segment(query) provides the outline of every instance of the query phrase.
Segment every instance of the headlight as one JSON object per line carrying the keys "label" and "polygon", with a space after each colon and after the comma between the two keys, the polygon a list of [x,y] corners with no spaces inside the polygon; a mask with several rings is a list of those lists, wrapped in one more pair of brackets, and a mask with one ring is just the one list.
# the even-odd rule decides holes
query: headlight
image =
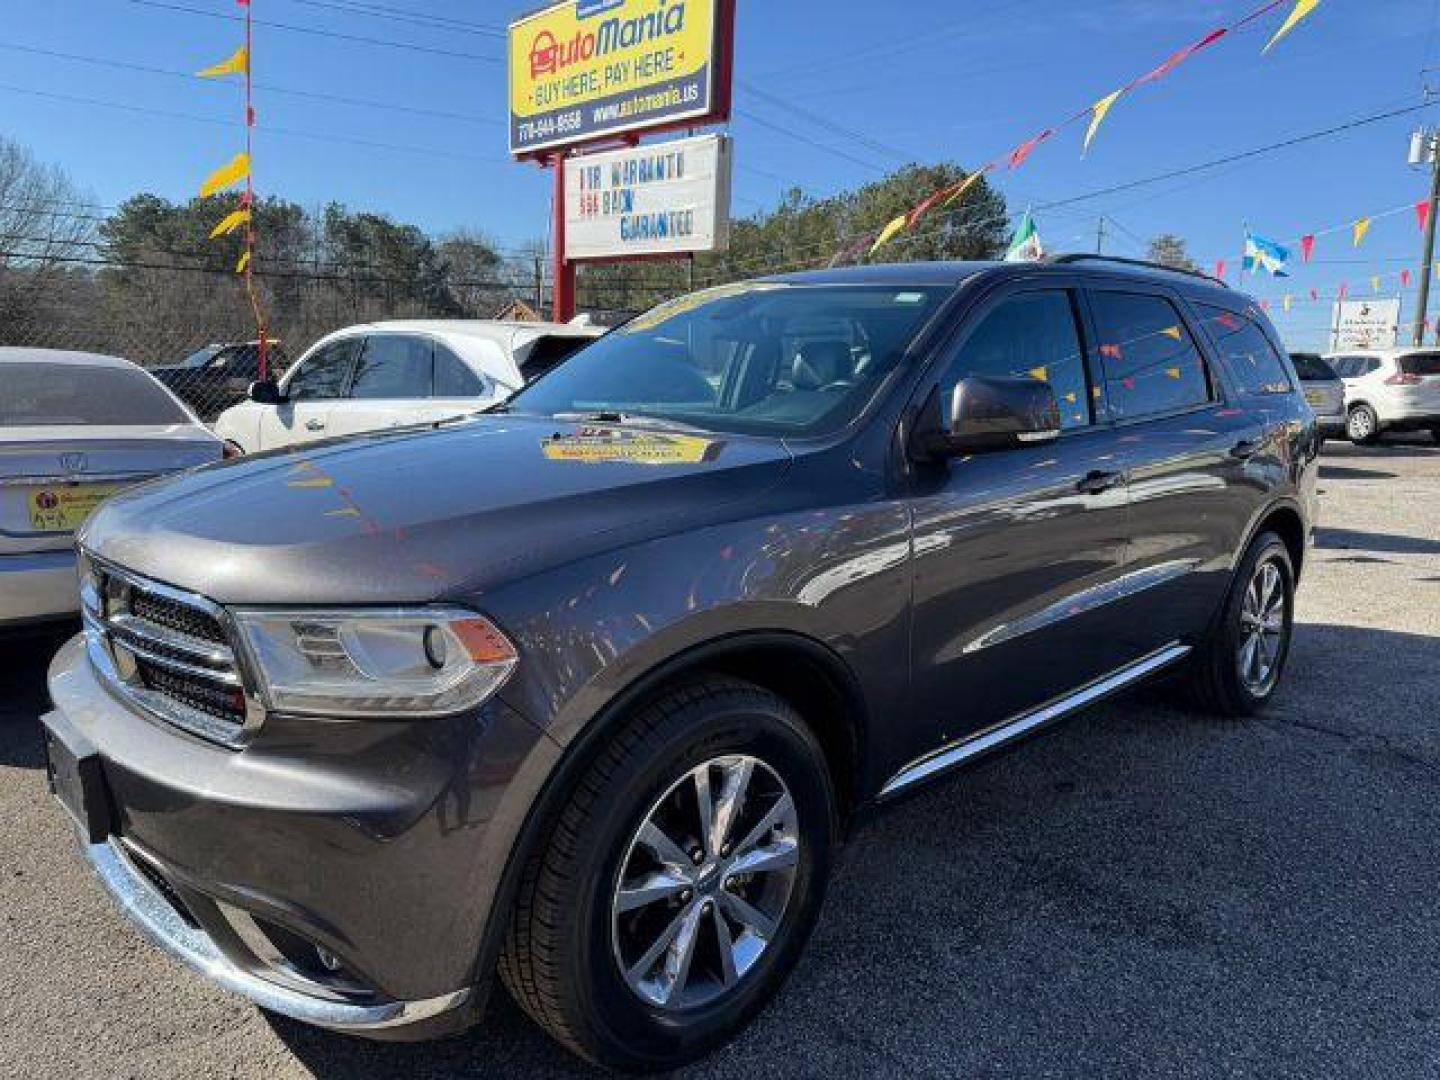
{"label": "headlight", "polygon": [[239,610],[233,612],[261,682],[260,691],[267,706],[275,711],[315,715],[361,717],[450,715],[477,706],[499,689],[518,661],[513,645],[488,620],[458,607],[391,609],[289,611]]}

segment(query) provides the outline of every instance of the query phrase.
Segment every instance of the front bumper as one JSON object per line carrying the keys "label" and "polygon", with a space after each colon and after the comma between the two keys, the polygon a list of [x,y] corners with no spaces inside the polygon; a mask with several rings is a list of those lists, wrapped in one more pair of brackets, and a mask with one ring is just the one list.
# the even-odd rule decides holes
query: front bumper
{"label": "front bumper", "polygon": [[78,614],[78,594],[76,576],[76,557],[72,547],[60,550],[21,554],[0,555],[0,627],[8,627],[72,616]]}
{"label": "front bumper", "polygon": [[245,750],[236,751],[205,742],[125,706],[98,679],[79,637],[65,646],[51,663],[50,690],[57,709],[44,720],[51,732],[64,728],[95,749],[108,810],[108,835],[81,844],[86,857],[124,913],[165,950],[218,984],[270,1010],[323,1027],[396,1039],[444,1033],[474,1021],[490,977],[479,965],[489,933],[491,908],[513,836],[506,793],[514,772],[527,762],[552,760],[553,744],[512,711],[493,701],[477,714],[422,722],[325,722],[272,716]]}

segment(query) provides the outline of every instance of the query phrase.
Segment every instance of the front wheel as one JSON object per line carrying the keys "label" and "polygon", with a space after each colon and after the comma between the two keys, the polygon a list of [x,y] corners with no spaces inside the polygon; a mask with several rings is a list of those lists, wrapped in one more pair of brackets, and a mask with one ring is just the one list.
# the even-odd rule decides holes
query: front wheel
{"label": "front wheel", "polygon": [[836,837],[835,799],[824,755],[800,717],[780,698],[754,685],[728,678],[705,678],[652,702],[617,731],[575,786],[548,839],[527,867],[500,966],[501,979],[524,1010],[561,1043],[597,1064],[639,1072],[671,1069],[697,1058],[733,1035],[769,1001],[796,960],[818,916]]}
{"label": "front wheel", "polygon": [[1253,714],[1269,702],[1278,685],[1289,654],[1294,618],[1295,576],[1288,548],[1276,534],[1263,531],[1252,543],[1238,568],[1225,604],[1209,634],[1197,650],[1190,671],[1191,692],[1203,709],[1214,714],[1235,717]]}
{"label": "front wheel", "polygon": [[1378,441],[1380,429],[1378,417],[1373,408],[1364,404],[1353,406],[1347,416],[1347,436],[1355,445],[1371,445]]}

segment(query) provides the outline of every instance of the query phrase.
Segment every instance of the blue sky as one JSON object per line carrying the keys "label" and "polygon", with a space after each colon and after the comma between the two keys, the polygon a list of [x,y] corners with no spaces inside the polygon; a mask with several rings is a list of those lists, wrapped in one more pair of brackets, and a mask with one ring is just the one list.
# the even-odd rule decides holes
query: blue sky
{"label": "blue sky", "polygon": [[[755,213],[792,185],[820,196],[871,180],[908,159],[973,163],[991,158],[1149,69],[1177,48],[1255,7],[1259,0],[904,0],[739,0],[737,40],[736,215]],[[256,28],[255,72],[260,121],[256,152],[257,189],[314,206],[330,200],[391,214],[434,232],[476,227],[511,247],[544,233],[550,189],[546,173],[508,160],[505,142],[504,38],[488,31],[536,5],[508,0],[253,0],[257,19],[421,47],[406,49],[273,27]],[[226,56],[239,41],[237,25],[176,9],[232,15],[234,0],[0,0],[0,131],[65,169],[103,205],[144,190],[181,200],[238,147],[236,89],[160,73],[190,71]],[[1086,160],[1079,157],[1083,127],[1069,128],[997,182],[1015,210],[1093,192],[1421,101],[1425,65],[1440,64],[1440,0],[1327,0],[1268,58],[1259,50],[1284,13],[1269,15],[1249,32],[1220,42],[1168,77],[1116,105]],[[1196,259],[1237,262],[1243,224],[1281,240],[1415,202],[1426,194],[1426,178],[1404,163],[1409,132],[1429,112],[1396,118],[1220,169],[1039,212],[1041,234],[1053,249],[1089,249],[1101,214],[1110,218],[1108,251],[1139,256],[1148,238],[1164,230],[1184,234]],[[1313,266],[1298,267],[1291,283],[1253,282],[1258,296],[1333,290],[1344,279],[1356,295],[1370,295],[1369,276],[1418,261],[1419,237],[1413,213],[1378,220],[1359,252],[1342,233],[1320,238]],[[1294,346],[1315,345],[1329,308],[1304,304],[1272,315]],[[750,92],[749,85],[866,136],[865,143],[837,135]],[[464,22],[447,30],[356,12],[377,7]],[[383,109],[277,91],[266,87],[382,103]]]}

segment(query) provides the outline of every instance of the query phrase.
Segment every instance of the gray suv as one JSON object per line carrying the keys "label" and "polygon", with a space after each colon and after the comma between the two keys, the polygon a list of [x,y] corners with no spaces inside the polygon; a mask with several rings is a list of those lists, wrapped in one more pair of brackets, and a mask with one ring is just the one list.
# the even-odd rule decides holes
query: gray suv
{"label": "gray suv", "polygon": [[46,726],[53,790],[76,822],[85,855],[128,916],[179,959],[265,1008],[329,1028],[407,1040],[449,1032],[477,1018],[495,972],[531,1017],[571,1050],[612,1067],[655,1070],[695,1058],[739,1030],[774,994],[815,924],[838,843],[860,814],[1159,672],[1173,672],[1215,714],[1247,715],[1272,697],[1284,666],[1315,502],[1317,425],[1272,327],[1250,299],[1199,277],[1116,261],[1072,257],[1038,265],[940,264],[836,269],[725,286],[669,302],[596,342],[485,416],[265,454],[148,485],[107,502],[80,535],[85,631],[53,660]]}

